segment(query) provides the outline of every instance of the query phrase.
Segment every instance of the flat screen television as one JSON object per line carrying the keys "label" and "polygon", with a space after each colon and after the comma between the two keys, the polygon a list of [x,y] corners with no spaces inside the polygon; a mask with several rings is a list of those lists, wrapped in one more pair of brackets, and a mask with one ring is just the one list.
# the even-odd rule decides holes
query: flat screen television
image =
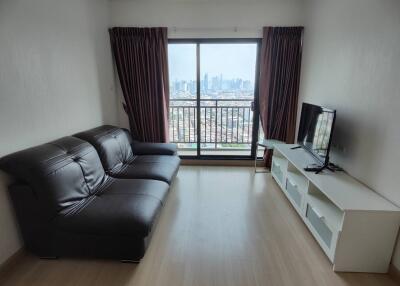
{"label": "flat screen television", "polygon": [[333,130],[336,117],[336,111],[324,107],[306,103],[303,103],[301,112],[301,116],[298,134],[297,143],[310,153],[326,167],[329,163],[329,154],[331,143]]}

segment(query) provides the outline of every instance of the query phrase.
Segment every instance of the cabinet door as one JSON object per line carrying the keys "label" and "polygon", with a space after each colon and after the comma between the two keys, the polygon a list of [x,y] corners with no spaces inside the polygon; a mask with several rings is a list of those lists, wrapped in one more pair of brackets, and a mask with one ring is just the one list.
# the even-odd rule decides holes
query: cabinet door
{"label": "cabinet door", "polygon": [[289,196],[293,201],[298,209],[301,210],[302,202],[302,198],[303,198],[302,194],[299,189],[297,184],[293,183],[291,179],[287,178],[286,181],[286,189],[287,193]]}
{"label": "cabinet door", "polygon": [[341,232],[339,228],[332,227],[330,223],[327,222],[325,215],[329,215],[331,214],[321,212],[317,207],[310,203],[308,199],[304,205],[305,209],[304,220],[306,224],[320,245],[323,250],[331,261],[332,263],[334,260],[336,247],[339,236]]}
{"label": "cabinet door", "polygon": [[281,185],[283,185],[283,168],[279,162],[273,158],[271,170],[271,172],[274,177],[278,182]]}
{"label": "cabinet door", "polygon": [[325,222],[324,217],[314,208],[309,204],[307,204],[306,211],[306,218],[315,231],[318,235],[320,239],[324,242],[327,248],[331,248],[332,244],[333,231],[329,228]]}

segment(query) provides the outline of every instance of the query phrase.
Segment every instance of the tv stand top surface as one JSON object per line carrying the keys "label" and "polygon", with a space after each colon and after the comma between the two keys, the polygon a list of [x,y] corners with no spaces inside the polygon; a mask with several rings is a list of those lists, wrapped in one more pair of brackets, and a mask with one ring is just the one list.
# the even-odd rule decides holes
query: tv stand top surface
{"label": "tv stand top surface", "polygon": [[400,208],[395,205],[351,176],[344,172],[333,172],[326,170],[318,174],[304,171],[303,168],[310,165],[318,163],[314,157],[304,149],[292,149],[290,148],[297,146],[293,144],[277,144],[275,148],[274,154],[279,153],[285,158],[304,176],[316,187],[323,193],[338,207],[344,211],[352,210],[375,211],[390,211],[399,212]]}

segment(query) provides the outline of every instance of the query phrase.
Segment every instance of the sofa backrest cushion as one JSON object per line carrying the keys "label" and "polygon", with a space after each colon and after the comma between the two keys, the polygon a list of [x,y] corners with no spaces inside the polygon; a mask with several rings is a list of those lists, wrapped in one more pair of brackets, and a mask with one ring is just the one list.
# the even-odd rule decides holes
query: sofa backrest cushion
{"label": "sofa backrest cushion", "polygon": [[11,154],[5,157],[0,160],[0,168],[14,177],[19,181],[23,182],[29,185],[35,193],[39,204],[44,208],[52,215],[81,203],[84,200],[95,193],[102,184],[104,184],[107,178],[98,155],[94,147],[89,143],[74,137],[65,137],[58,140]]}
{"label": "sofa backrest cushion", "polygon": [[132,140],[130,133],[126,130],[121,128],[109,125],[104,125],[99,127],[82,132],[74,135],[75,136],[91,143],[97,150],[103,164],[104,169],[109,172],[118,170],[128,163],[132,161],[134,157],[131,146]]}

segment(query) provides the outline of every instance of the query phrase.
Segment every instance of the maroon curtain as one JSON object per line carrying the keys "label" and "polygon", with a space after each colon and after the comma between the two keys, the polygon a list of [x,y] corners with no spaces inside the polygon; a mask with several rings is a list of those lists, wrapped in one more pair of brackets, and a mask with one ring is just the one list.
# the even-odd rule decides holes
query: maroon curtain
{"label": "maroon curtain", "polygon": [[[266,139],[274,139],[294,144],[295,134],[298,97],[300,74],[303,27],[264,27],[261,51],[260,62],[259,97],[261,123],[264,133]],[[272,151],[267,150],[264,157],[267,168],[271,166]]]}
{"label": "maroon curtain", "polygon": [[168,45],[167,32],[167,28],[116,28],[110,29],[111,45],[125,102],[124,108],[129,118],[130,129],[135,138],[145,142],[168,142],[168,118],[169,102],[168,69],[167,49]]}

